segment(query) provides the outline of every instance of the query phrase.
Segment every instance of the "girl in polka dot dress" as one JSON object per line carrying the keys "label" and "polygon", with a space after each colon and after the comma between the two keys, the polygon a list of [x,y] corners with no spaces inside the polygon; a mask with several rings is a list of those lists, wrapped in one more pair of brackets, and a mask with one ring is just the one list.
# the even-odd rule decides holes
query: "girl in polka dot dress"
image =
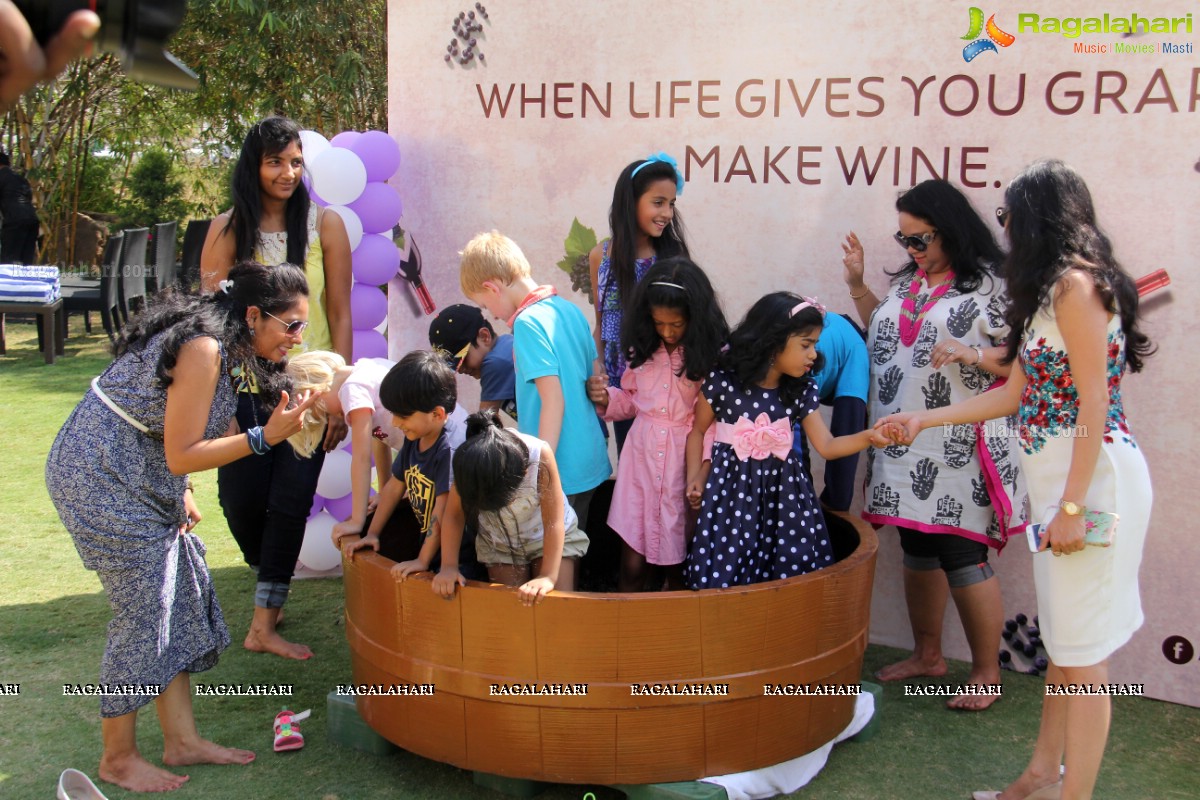
{"label": "girl in polka dot dress", "polygon": [[[688,500],[701,512],[686,564],[686,581],[692,589],[720,588],[785,578],[810,572],[833,563],[832,547],[819,503],[792,445],[791,423],[799,420],[812,447],[826,460],[857,453],[873,444],[884,447],[890,442],[880,431],[866,430],[850,436],[833,437],[819,412],[817,388],[810,375],[821,359],[815,347],[822,330],[824,309],[816,300],[778,291],[758,300],[730,337],[730,345],[704,383],[695,408],[695,421],[687,442]],[[715,422],[716,430],[710,461],[703,459],[704,435]]]}

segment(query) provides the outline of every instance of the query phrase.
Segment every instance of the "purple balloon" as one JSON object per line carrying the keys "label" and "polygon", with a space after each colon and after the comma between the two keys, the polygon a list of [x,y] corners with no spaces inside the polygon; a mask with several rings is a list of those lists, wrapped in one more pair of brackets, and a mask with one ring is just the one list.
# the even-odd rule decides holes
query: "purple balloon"
{"label": "purple balloon", "polygon": [[361,283],[375,286],[386,283],[396,274],[400,264],[400,252],[390,238],[374,234],[368,234],[363,236],[361,241],[352,253],[352,270],[355,280]]}
{"label": "purple balloon", "polygon": [[364,132],[349,145],[345,145],[359,156],[366,167],[369,181],[385,181],[392,177],[398,168],[401,160],[400,146],[385,132],[372,130]]}
{"label": "purple balloon", "polygon": [[383,291],[373,285],[361,283],[357,283],[352,288],[350,301],[352,328],[357,329],[374,329],[387,317],[387,298]]}
{"label": "purple balloon", "polygon": [[339,133],[330,140],[331,146],[340,147],[347,149],[351,149],[353,145],[362,135],[360,132],[350,130]]}
{"label": "purple balloon", "polygon": [[315,493],[313,503],[307,518],[310,520],[318,514],[325,506],[325,499],[319,493]]}
{"label": "purple balloon", "polygon": [[339,498],[325,500],[325,511],[339,521],[343,521],[350,517],[352,510],[352,504],[353,494],[351,493]]}
{"label": "purple balloon", "polygon": [[388,344],[386,338],[377,331],[370,329],[365,330],[353,330],[352,355],[355,362],[362,358],[386,358],[388,354]]}
{"label": "purple balloon", "polygon": [[388,233],[398,221],[402,213],[401,199],[394,187],[382,182],[369,182],[359,197],[347,206],[359,216],[364,233]]}

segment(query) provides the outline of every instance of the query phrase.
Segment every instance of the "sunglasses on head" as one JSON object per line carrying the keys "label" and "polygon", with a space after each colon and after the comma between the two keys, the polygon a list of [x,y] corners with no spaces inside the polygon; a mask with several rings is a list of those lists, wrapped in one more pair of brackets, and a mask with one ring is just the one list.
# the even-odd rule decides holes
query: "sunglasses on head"
{"label": "sunglasses on head", "polygon": [[918,235],[906,236],[898,230],[894,235],[895,240],[904,248],[911,248],[918,252],[924,252],[937,235],[937,231],[933,230]]}
{"label": "sunglasses on head", "polygon": [[995,209],[995,213],[998,221],[1001,227],[1006,227],[1011,211],[1006,207],[1002,206]]}
{"label": "sunglasses on head", "polygon": [[262,311],[267,316],[279,322],[285,326],[285,331],[288,335],[295,336],[302,335],[304,331],[309,325],[308,321],[302,320],[296,320],[288,322],[268,312]]}

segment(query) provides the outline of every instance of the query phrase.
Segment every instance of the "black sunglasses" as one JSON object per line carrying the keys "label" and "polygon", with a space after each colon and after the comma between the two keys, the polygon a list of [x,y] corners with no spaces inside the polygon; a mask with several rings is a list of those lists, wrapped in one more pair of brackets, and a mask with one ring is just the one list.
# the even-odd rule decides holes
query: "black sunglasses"
{"label": "black sunglasses", "polygon": [[308,321],[302,320],[294,320],[290,322],[284,320],[264,310],[263,313],[284,325],[286,333],[291,336],[297,336],[302,335],[304,331],[309,325]]}
{"label": "black sunglasses", "polygon": [[924,252],[937,235],[937,231],[935,230],[916,235],[906,236],[898,230],[893,236],[900,246],[906,249],[911,248],[918,252]]}
{"label": "black sunglasses", "polygon": [[1011,211],[1006,207],[1002,206],[996,208],[995,211],[996,216],[1001,227],[1006,227]]}

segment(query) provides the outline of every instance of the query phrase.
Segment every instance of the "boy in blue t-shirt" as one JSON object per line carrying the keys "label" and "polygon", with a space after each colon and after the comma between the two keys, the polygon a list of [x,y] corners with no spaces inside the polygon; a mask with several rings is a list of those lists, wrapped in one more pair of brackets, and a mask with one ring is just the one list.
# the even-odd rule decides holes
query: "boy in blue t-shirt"
{"label": "boy in blue t-shirt", "polygon": [[[824,326],[816,347],[823,358],[822,369],[813,372],[813,379],[817,385],[820,403],[833,406],[829,431],[835,436],[853,435],[866,428],[866,403],[869,387],[869,358],[864,335],[855,324],[842,315],[830,312],[824,316]],[[826,462],[824,488],[820,496],[821,502],[835,510],[845,511],[849,509],[854,493],[854,480],[859,456],[855,454]],[[811,479],[811,471],[807,443],[800,425],[794,425],[794,444]]]}
{"label": "boy in blue t-shirt", "polygon": [[511,334],[497,336],[490,322],[485,319],[479,308],[464,304],[456,304],[443,309],[433,320],[429,329],[429,340],[432,347],[444,352],[451,367],[458,372],[477,379],[481,385],[480,410],[493,409],[502,410],[516,421],[517,415],[515,380],[515,366],[513,358],[513,338]]}
{"label": "boy in blue t-shirt", "polygon": [[463,250],[460,268],[460,283],[465,296],[500,320],[506,320],[513,331],[517,406],[520,412],[517,430],[548,442],[555,454],[565,495],[584,527],[593,490],[611,474],[606,443],[585,386],[596,357],[595,342],[587,319],[578,307],[558,296],[553,286],[535,284],[528,260],[515,242],[497,232],[476,235]]}
{"label": "boy in blue t-shirt", "polygon": [[[430,570],[440,552],[440,529],[451,484],[453,451],[464,441],[465,429],[450,416],[456,406],[457,394],[455,374],[437,352],[420,350],[409,353],[387,372],[379,387],[380,403],[393,414],[392,425],[403,433],[405,440],[392,465],[393,480],[388,480],[379,493],[376,509],[365,536],[349,546],[349,553],[368,547],[379,552],[381,533],[395,530],[389,526],[402,502],[407,500],[420,532],[419,552],[415,559],[400,562],[394,569],[403,575]],[[476,562],[473,537],[464,534],[460,564]]]}

